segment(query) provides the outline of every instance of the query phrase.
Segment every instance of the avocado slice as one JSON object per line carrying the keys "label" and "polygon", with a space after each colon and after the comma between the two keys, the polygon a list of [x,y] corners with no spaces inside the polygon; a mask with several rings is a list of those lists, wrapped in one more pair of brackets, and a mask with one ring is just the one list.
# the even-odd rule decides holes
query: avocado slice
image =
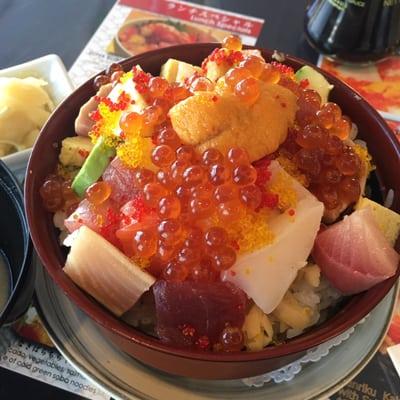
{"label": "avocado slice", "polygon": [[322,103],[326,103],[328,101],[328,97],[330,92],[334,86],[329,83],[322,74],[317,71],[311,67],[306,65],[301,68],[296,72],[295,77],[297,82],[307,79],[310,84],[306,87],[314,90],[318,92],[321,97]]}
{"label": "avocado slice", "polygon": [[114,147],[111,147],[105,144],[103,139],[101,136],[94,146],[72,183],[72,188],[79,197],[83,197],[87,188],[99,179],[106,168],[116,153]]}

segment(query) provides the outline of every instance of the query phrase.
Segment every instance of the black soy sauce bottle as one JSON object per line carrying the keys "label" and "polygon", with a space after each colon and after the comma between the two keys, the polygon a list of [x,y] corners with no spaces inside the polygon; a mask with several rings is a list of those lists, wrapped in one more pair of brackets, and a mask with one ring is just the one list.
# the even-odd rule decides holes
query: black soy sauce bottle
{"label": "black soy sauce bottle", "polygon": [[354,62],[366,62],[376,60],[393,54],[400,45],[400,0],[315,0],[307,7],[305,21],[305,33],[310,44],[323,54],[343,60]]}

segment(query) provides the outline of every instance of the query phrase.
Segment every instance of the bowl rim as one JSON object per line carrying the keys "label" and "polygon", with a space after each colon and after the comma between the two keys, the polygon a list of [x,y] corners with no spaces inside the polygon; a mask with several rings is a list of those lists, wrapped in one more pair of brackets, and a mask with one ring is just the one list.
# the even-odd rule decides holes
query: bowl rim
{"label": "bowl rim", "polygon": [[[55,266],[51,264],[40,237],[35,227],[35,218],[30,204],[33,188],[29,171],[32,170],[32,162],[36,146],[44,140],[41,134],[32,152],[28,165],[25,186],[25,204],[27,217],[33,242],[41,261],[52,278],[73,301],[91,318],[101,326],[124,339],[149,349],[186,359],[216,362],[235,362],[258,361],[282,357],[303,352],[339,335],[357,323],[364,317],[384,298],[400,275],[400,268],[398,267],[396,275],[379,284],[380,291],[370,289],[365,293],[369,293],[368,302],[364,301],[363,307],[359,309],[357,315],[349,315],[345,328],[341,325],[331,325],[339,315],[329,318],[330,325],[323,324],[314,332],[310,331],[289,340],[282,345],[268,347],[256,352],[240,352],[224,353],[202,352],[197,350],[185,349],[161,343],[158,339],[153,338],[143,333],[114,316],[106,309],[74,284],[62,270],[62,265]],[[395,151],[397,159],[400,163],[400,144],[391,130],[376,110],[348,85],[337,78],[307,61],[284,53],[285,60],[300,65],[308,65],[320,72],[341,91],[347,92],[365,108],[378,125]],[[139,64],[145,59],[157,56],[161,59],[163,54],[172,54],[179,55],[179,50],[192,47],[196,50],[207,50],[210,54],[213,49],[220,47],[219,43],[198,43],[194,44],[178,45],[150,51],[131,57],[120,62],[125,71],[129,65]],[[51,127],[52,121],[55,114],[68,103],[74,94],[90,84],[96,76],[104,72],[99,72],[86,81],[60,104],[42,129],[42,133]],[[274,51],[252,46],[244,46],[245,49],[257,49],[272,58]],[[351,306],[355,299],[350,299],[345,307]]]}
{"label": "bowl rim", "polygon": [[[31,262],[33,246],[29,233],[28,223],[24,211],[24,197],[20,185],[10,170],[4,162],[0,159],[0,174],[4,176],[0,176],[0,190],[6,190],[8,199],[12,204],[18,214],[18,218],[21,224],[23,233],[23,257],[17,281],[13,282],[12,290],[6,303],[2,310],[0,310],[0,327],[4,321],[8,323],[13,321],[7,321],[8,314],[10,313],[17,302],[21,292],[24,288],[25,277],[29,274],[29,269],[32,268]],[[16,319],[20,316],[16,316]]]}

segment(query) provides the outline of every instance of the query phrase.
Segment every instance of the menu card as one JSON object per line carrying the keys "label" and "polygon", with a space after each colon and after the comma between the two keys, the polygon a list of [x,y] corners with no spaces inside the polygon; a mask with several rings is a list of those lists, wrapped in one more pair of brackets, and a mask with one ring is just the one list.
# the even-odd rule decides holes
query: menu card
{"label": "menu card", "polygon": [[156,1],[140,0],[119,0],[112,9],[75,62],[69,72],[74,83],[78,86],[84,82],[91,76],[108,67],[111,63],[143,52],[173,45],[201,42],[219,42],[230,33],[240,36],[244,44],[254,45],[262,29],[265,20],[182,1],[174,0],[160,0]]}
{"label": "menu card", "polygon": [[109,400],[110,396],[94,385],[85,378],[68,363],[57,350],[48,336],[41,323],[35,308],[32,305],[24,317],[9,327],[0,329],[0,367],[2,367],[29,377],[92,400]]}

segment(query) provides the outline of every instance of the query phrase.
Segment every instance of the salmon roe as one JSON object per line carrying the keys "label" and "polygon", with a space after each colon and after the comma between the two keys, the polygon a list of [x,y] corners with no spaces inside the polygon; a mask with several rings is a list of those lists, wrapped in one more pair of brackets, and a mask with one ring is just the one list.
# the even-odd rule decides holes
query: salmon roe
{"label": "salmon roe", "polygon": [[228,50],[239,51],[242,49],[242,43],[240,37],[239,37],[235,35],[230,35],[226,37],[225,37],[222,42],[222,47],[228,49]]}
{"label": "salmon roe", "polygon": [[91,203],[95,205],[99,205],[105,202],[110,196],[112,191],[111,186],[107,183],[103,181],[100,181],[95,183],[88,187],[86,191],[86,197],[90,203]]}
{"label": "salmon roe", "polygon": [[316,91],[302,87],[295,82],[290,83],[287,78],[278,82],[297,94],[298,98],[297,102],[298,106],[294,128],[290,130],[286,140],[277,152],[277,155],[289,160],[305,178],[305,182],[309,187],[310,191],[323,203],[328,210],[340,209],[344,206],[356,202],[361,194],[361,188],[360,184],[363,172],[362,161],[353,147],[345,142],[349,137],[352,127],[352,121],[346,116],[342,115],[342,111],[337,104],[330,102],[322,104],[321,98]]}
{"label": "salmon roe", "polygon": [[50,212],[65,211],[67,216],[73,212],[77,206],[80,200],[71,187],[71,180],[65,179],[59,175],[51,174],[45,180],[39,191],[39,193],[42,199],[44,207]]}
{"label": "salmon roe", "polygon": [[257,183],[258,169],[251,165],[247,152],[241,148],[230,148],[225,155],[211,147],[198,156],[193,146],[178,144],[177,134],[169,127],[157,131],[153,139],[156,145],[152,151],[152,160],[155,170],[139,169],[134,173],[133,189],[140,192],[149,214],[139,221],[132,218],[131,224],[116,235],[124,242],[123,249],[129,248],[129,254],[149,260],[149,269],[153,274],[166,280],[175,282],[188,280],[201,281],[215,281],[221,272],[231,267],[236,261],[238,249],[227,229],[249,213],[255,213],[262,207],[263,189]]}

